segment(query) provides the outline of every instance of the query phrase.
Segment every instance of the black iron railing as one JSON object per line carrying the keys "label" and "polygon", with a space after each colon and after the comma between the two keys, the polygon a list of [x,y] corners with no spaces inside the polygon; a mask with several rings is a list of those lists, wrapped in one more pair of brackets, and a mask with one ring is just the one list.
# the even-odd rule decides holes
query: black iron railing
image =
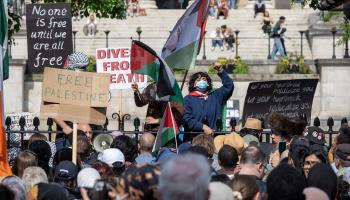
{"label": "black iron railing", "polygon": [[[48,134],[50,142],[52,140],[52,134],[62,134],[64,139],[69,137],[61,131],[52,130],[54,124],[53,119],[49,118],[47,120],[47,128],[44,130],[39,130],[40,122],[38,117],[33,117],[33,130],[25,130],[26,125],[26,119],[22,116],[19,120],[20,130],[12,130],[11,128],[12,122],[10,117],[7,117],[5,121],[7,138],[7,142],[8,148],[15,147],[25,148],[24,134],[35,134],[37,133]],[[140,119],[136,117],[133,121],[134,129],[133,131],[124,131],[124,126],[125,120],[130,120],[131,116],[127,114],[121,116],[115,112],[112,118],[117,119],[118,126],[118,130],[109,130],[108,127],[109,123],[108,118],[105,124],[98,130],[92,130],[93,134],[97,134],[104,133],[109,134],[115,131],[121,131],[124,135],[128,135],[136,140],[138,144],[139,136],[147,131],[141,131],[140,127],[141,127]],[[330,117],[327,121],[328,130],[324,132],[328,135],[328,147],[332,146],[332,140],[333,136],[339,133],[333,130],[334,124],[334,120]],[[270,137],[271,133],[271,129],[264,129],[264,130],[260,138],[260,142],[271,142]],[[10,134],[20,134],[20,145],[11,143],[14,142],[10,140]],[[186,138],[190,139],[197,135],[203,132],[180,132],[180,134],[185,134]],[[214,136],[227,134],[231,131],[221,131],[219,132],[215,132]],[[313,124],[315,126],[320,126],[320,120],[316,117]],[[236,125],[232,119],[233,123],[230,122],[231,127],[235,127]],[[156,135],[156,132],[150,132],[155,135]]]}

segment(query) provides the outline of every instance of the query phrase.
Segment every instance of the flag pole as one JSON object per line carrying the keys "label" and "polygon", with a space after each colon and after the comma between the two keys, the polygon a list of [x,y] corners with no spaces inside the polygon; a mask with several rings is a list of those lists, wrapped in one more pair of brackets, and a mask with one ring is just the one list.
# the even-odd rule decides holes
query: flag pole
{"label": "flag pole", "polygon": [[189,70],[186,70],[183,80],[181,84],[181,92],[183,90],[184,84],[187,77],[188,73]]}
{"label": "flag pole", "polygon": [[175,140],[176,152],[178,155],[178,150],[177,135],[178,133],[176,131],[177,124],[174,124],[177,122],[174,122],[174,117],[172,111],[171,104],[169,101],[168,103],[170,110],[172,118],[171,116],[172,123],[172,125],[175,129],[174,131],[175,133],[174,138]]}
{"label": "flag pole", "polygon": [[77,138],[78,126],[77,122],[74,122],[73,125],[73,131],[72,135],[73,133],[72,149],[72,162],[77,165]]}

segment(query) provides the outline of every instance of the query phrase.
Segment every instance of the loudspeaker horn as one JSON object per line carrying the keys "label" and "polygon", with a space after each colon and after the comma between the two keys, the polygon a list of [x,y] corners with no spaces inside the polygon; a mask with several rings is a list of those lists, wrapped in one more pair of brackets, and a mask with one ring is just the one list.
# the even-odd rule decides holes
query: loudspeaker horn
{"label": "loudspeaker horn", "polygon": [[111,145],[113,141],[113,137],[111,135],[107,134],[99,134],[98,137],[97,135],[93,141],[93,145],[94,149],[98,152],[102,152],[106,149],[110,148]]}

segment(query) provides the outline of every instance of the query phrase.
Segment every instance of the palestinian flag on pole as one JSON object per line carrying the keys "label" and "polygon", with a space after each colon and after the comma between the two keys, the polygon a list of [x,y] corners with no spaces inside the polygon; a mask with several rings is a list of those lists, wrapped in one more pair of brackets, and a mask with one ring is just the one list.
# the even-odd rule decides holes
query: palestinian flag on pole
{"label": "palestinian flag on pole", "polygon": [[166,61],[170,68],[175,69],[190,69],[195,65],[195,61],[201,47],[201,43],[204,36],[205,28],[208,16],[209,6],[210,0],[195,0],[178,21],[174,27],[162,50],[161,56]]}
{"label": "palestinian flag on pole", "polygon": [[[152,152],[157,152],[160,148],[164,146],[171,140],[175,138],[175,142],[176,140],[176,135],[179,131],[172,112],[170,102],[168,102],[164,113],[162,119],[156,138],[155,144],[154,144]],[[177,149],[177,145],[176,143],[176,147]]]}
{"label": "palestinian flag on pole", "polygon": [[8,78],[8,65],[7,40],[7,1],[2,1],[0,4],[0,177],[2,177],[7,176],[12,174],[12,172],[8,162],[8,156],[6,138],[6,133],[4,127],[4,115],[3,90],[3,77],[6,73],[3,74],[3,72],[7,72],[7,76]]}
{"label": "palestinian flag on pole", "polygon": [[0,47],[2,51],[2,52],[0,55],[2,57],[1,62],[2,60],[2,72],[3,80],[5,80],[9,78],[9,67],[8,48],[8,31],[7,6],[7,1],[3,0],[0,6]]}
{"label": "palestinian flag on pole", "polygon": [[157,55],[155,51],[142,42],[133,40],[132,42],[130,64],[131,62],[131,73],[144,74],[149,76],[157,83],[157,98],[164,100],[171,101],[183,104],[183,98],[182,93],[173,73],[166,63],[161,57]]}

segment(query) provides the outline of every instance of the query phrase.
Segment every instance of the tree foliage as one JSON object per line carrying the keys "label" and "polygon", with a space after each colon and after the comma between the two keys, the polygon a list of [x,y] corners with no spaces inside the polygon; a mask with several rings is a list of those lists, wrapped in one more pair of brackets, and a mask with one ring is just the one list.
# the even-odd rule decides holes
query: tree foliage
{"label": "tree foliage", "polygon": [[[57,3],[62,2],[71,3],[72,9],[72,13],[74,16],[87,17],[92,13],[95,13],[97,18],[101,18],[121,19],[125,18],[125,12],[126,8],[123,0],[69,0],[44,0],[45,3]],[[40,0],[32,0],[32,3],[36,3],[41,1]]]}
{"label": "tree foliage", "polygon": [[[344,15],[342,11],[336,11],[328,10],[330,11],[325,11],[323,15],[321,15],[321,19],[326,23],[330,22],[332,20],[338,21],[340,30],[342,30],[342,34],[340,38],[337,42],[338,45],[341,45],[347,42],[350,38],[350,30],[349,19],[347,19]],[[307,5],[312,8],[314,9],[318,9],[318,5],[319,5],[321,0],[302,0],[301,2],[302,6],[306,6]],[[296,3],[297,0],[292,0],[292,3]],[[341,19],[344,18],[344,20]]]}
{"label": "tree foliage", "polygon": [[[60,3],[64,2],[67,3],[71,3],[72,11],[72,16],[81,17],[88,17],[93,12],[98,18],[125,19],[126,13],[125,15],[126,7],[123,0],[32,0],[31,3]],[[12,12],[9,8],[9,17],[8,19],[9,33],[8,35],[10,44],[14,43],[13,35],[20,30],[21,24],[21,17]]]}
{"label": "tree foliage", "polygon": [[[311,8],[316,9],[317,9],[320,2],[320,0],[301,0],[301,3],[303,7],[307,5]],[[296,0],[292,0],[292,3],[296,3],[298,1]]]}

